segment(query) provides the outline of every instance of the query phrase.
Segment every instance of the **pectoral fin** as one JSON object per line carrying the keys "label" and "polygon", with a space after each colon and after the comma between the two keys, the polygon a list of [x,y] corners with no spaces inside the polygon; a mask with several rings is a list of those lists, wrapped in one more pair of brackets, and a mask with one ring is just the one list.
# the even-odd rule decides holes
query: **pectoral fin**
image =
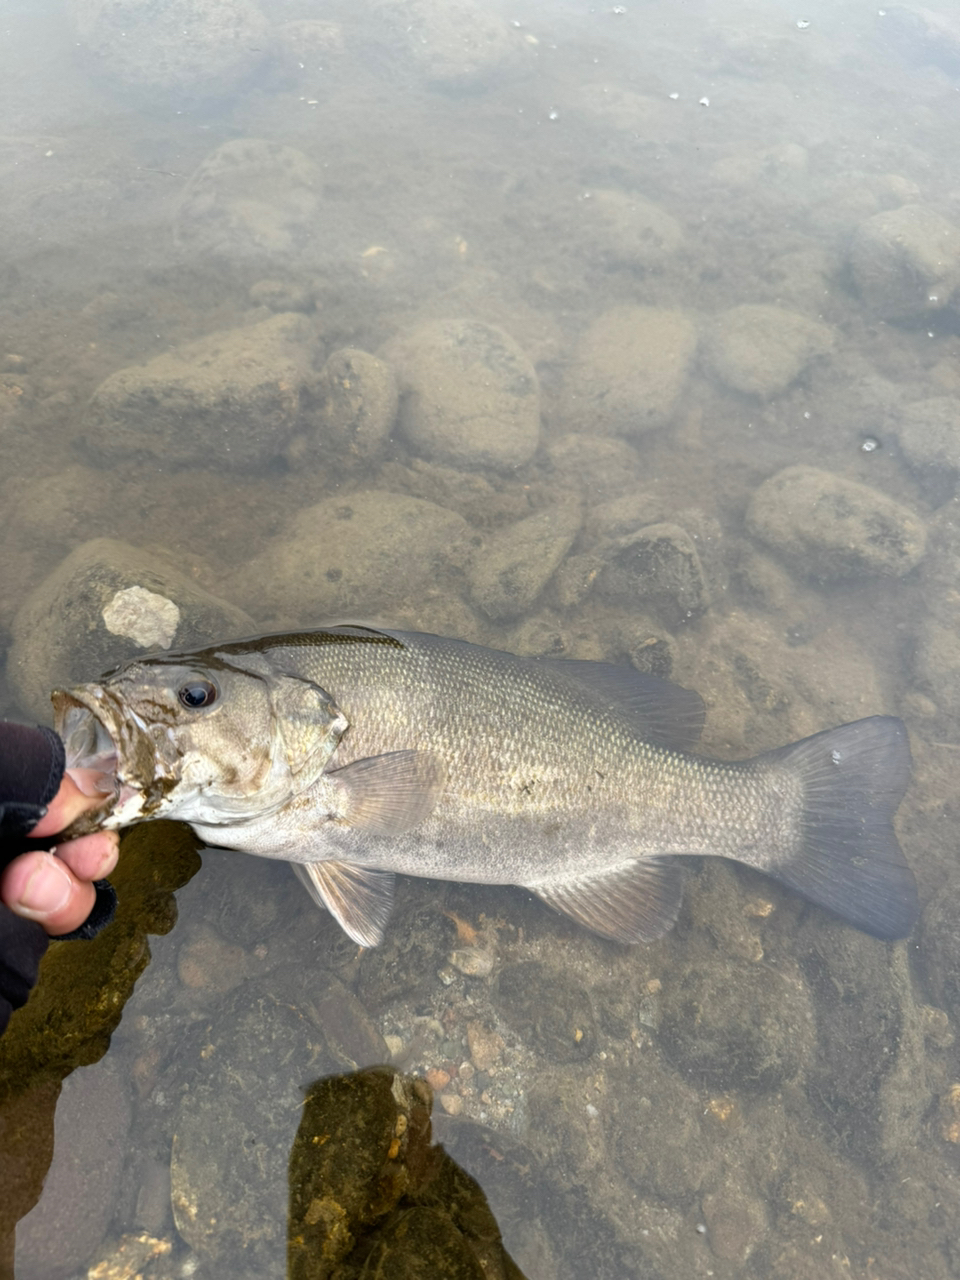
{"label": "pectoral fin", "polygon": [[332,914],[346,933],[362,947],[375,947],[382,941],[385,927],[393,906],[395,877],[392,873],[373,870],[334,861],[320,861],[311,863],[292,863],[293,870],[316,902]]}
{"label": "pectoral fin", "polygon": [[334,790],[333,817],[353,828],[377,835],[391,836],[401,834],[423,821],[433,810],[443,785],[444,771],[439,758],[427,752],[406,750],[373,757],[361,758],[342,768],[326,774],[325,778]]}
{"label": "pectoral fin", "polygon": [[677,861],[650,857],[639,859],[613,871],[548,885],[526,885],[529,889],[552,907],[566,914],[595,933],[622,943],[650,942],[662,936],[675,924],[682,897],[682,873]]}

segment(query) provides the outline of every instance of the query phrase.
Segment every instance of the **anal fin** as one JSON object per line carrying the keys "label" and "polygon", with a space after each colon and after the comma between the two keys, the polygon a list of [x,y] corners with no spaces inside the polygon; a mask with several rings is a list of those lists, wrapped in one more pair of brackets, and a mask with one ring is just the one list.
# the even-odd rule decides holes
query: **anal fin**
{"label": "anal fin", "polygon": [[525,886],[549,905],[596,933],[615,941],[629,944],[653,941],[668,932],[675,922],[680,908],[683,884],[681,868],[676,860],[648,857],[635,860],[614,870],[547,885],[532,884]]}
{"label": "anal fin", "polygon": [[362,947],[373,947],[382,943],[385,927],[393,908],[395,877],[391,872],[379,871],[331,860],[306,863],[291,863],[293,870],[316,902],[332,914],[346,933]]}

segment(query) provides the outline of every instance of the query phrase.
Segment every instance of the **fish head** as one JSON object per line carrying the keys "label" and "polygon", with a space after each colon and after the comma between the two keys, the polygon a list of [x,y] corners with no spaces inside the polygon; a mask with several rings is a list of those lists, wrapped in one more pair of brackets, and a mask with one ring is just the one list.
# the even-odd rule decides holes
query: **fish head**
{"label": "fish head", "polygon": [[114,829],[147,819],[170,818],[209,826],[227,826],[276,812],[315,781],[332,756],[349,722],[324,689],[307,679],[274,671],[254,657],[245,667],[210,651],[201,658],[150,657],[131,662],[95,682],[52,693],[56,728],[65,743],[67,772],[85,793],[103,795],[103,804],[72,826],[68,836],[99,829]]}

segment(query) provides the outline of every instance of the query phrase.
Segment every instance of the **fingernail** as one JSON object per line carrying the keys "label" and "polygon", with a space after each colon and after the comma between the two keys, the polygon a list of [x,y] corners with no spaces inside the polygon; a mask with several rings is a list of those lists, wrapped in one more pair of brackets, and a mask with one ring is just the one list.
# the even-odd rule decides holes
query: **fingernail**
{"label": "fingernail", "polygon": [[61,863],[51,854],[44,854],[40,863],[30,876],[21,894],[17,904],[21,911],[38,917],[52,914],[66,906],[72,891],[72,883],[68,873]]}

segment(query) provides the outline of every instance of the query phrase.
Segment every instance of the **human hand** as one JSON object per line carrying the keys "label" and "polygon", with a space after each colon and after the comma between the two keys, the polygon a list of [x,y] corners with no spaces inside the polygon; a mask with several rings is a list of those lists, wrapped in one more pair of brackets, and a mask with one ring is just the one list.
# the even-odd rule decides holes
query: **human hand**
{"label": "human hand", "polygon": [[[83,924],[93,907],[96,895],[92,881],[107,878],[117,864],[119,839],[117,832],[96,832],[56,846],[51,852],[31,851],[13,859],[0,875],[0,899],[14,914],[39,922],[51,936],[69,933]],[[52,836],[66,828],[83,813],[103,804],[103,795],[85,795],[66,774],[44,817],[29,833],[31,837]]]}

